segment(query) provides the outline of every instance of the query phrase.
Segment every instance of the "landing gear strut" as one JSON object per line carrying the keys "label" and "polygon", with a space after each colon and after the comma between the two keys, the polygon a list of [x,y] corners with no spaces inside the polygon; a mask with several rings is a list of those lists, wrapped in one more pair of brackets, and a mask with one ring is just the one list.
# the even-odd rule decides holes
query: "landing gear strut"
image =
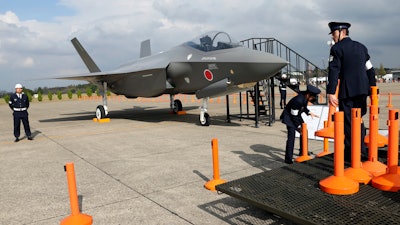
{"label": "landing gear strut", "polygon": [[200,124],[203,126],[209,126],[210,124],[210,117],[208,113],[207,112],[209,97],[205,97],[207,98],[203,98],[202,106],[200,108],[200,118],[199,116]]}
{"label": "landing gear strut", "polygon": [[103,105],[98,105],[96,109],[96,118],[99,119],[103,119],[107,117],[108,117],[107,97],[107,84],[106,82],[102,82],[103,90],[102,97]]}

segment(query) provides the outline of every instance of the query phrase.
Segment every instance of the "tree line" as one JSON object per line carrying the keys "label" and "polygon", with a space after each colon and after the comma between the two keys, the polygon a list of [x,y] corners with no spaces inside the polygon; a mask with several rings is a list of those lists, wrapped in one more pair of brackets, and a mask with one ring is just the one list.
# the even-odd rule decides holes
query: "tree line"
{"label": "tree line", "polygon": [[[78,85],[70,85],[66,87],[54,87],[50,88],[46,87],[40,87],[33,90],[25,87],[23,87],[23,91],[31,102],[34,96],[38,99],[39,102],[43,101],[43,96],[46,95],[48,100],[52,101],[54,95],[61,101],[63,94],[67,94],[68,99],[72,99],[73,95],[76,94],[78,98],[81,98],[84,92],[90,98],[94,93],[98,96],[102,95],[97,85],[91,84],[80,84]],[[2,97],[7,104],[12,93],[3,92],[0,93],[0,97]],[[110,96],[111,92],[107,91],[107,96]]]}

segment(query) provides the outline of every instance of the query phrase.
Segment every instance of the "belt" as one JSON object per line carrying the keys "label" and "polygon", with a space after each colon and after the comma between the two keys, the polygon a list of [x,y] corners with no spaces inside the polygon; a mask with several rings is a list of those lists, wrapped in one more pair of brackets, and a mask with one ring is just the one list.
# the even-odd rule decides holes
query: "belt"
{"label": "belt", "polygon": [[14,111],[25,111],[28,109],[26,108],[13,108]]}

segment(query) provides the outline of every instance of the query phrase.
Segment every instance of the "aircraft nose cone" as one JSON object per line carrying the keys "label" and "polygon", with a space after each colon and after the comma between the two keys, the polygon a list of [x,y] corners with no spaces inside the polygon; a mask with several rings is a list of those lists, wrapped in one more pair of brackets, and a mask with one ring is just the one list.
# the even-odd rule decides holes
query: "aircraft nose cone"
{"label": "aircraft nose cone", "polygon": [[284,67],[289,63],[281,58],[272,54],[265,52],[243,48],[240,54],[241,56],[241,61],[247,65],[243,68],[246,68],[239,72],[241,75],[235,78],[237,82],[241,82],[250,81],[254,82],[269,78],[277,73]]}

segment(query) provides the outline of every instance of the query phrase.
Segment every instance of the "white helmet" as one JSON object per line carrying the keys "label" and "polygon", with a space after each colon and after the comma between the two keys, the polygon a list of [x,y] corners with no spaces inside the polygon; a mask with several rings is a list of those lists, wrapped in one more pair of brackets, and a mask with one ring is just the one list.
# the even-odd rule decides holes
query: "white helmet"
{"label": "white helmet", "polygon": [[281,78],[284,79],[288,78],[287,77],[287,75],[286,74],[282,74]]}
{"label": "white helmet", "polygon": [[19,84],[19,83],[15,85],[15,89],[19,88],[23,88],[21,84]]}

